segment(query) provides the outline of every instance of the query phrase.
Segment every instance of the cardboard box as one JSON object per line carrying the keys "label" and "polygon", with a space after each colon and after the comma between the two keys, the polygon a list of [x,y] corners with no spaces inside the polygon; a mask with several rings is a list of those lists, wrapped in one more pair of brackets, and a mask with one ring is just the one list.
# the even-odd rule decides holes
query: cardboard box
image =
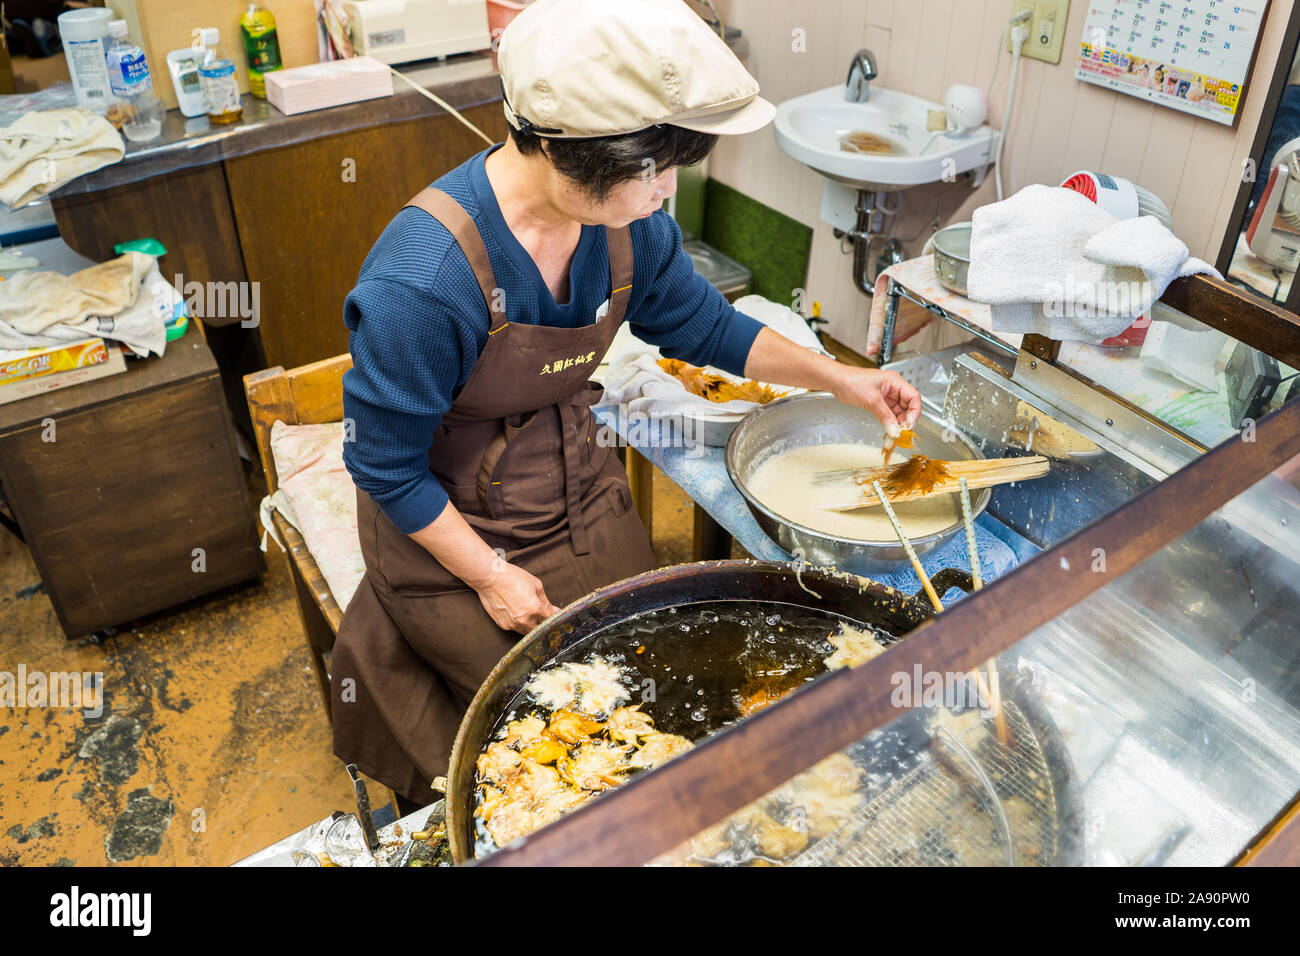
{"label": "cardboard box", "polygon": [[[108,0],[107,4],[118,17],[127,21],[130,38],[144,49],[154,81],[154,91],[170,110],[178,106],[166,59],[168,51],[190,47],[195,28],[218,27],[221,35],[221,45],[235,61],[238,85],[242,93],[249,92],[247,62],[238,21],[248,7],[247,0],[151,0]],[[261,0],[263,6],[275,16],[283,67],[288,68],[312,64],[318,61],[315,10],[312,0]]]}
{"label": "cardboard box", "polygon": [[0,384],[51,375],[107,362],[110,356],[105,341],[97,337],[71,343],[21,350],[0,350]]}
{"label": "cardboard box", "polygon": [[126,371],[127,367],[122,351],[116,344],[108,345],[105,361],[51,374],[0,383],[0,405],[6,404],[75,385],[111,376]]}

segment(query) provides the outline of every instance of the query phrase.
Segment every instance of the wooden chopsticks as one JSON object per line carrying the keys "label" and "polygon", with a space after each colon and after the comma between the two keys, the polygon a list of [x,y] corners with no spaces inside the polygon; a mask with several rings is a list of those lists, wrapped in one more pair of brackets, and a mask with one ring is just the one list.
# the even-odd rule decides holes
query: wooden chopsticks
{"label": "wooden chopsticks", "polygon": [[[874,495],[884,510],[917,575],[937,614],[943,611],[943,605],[919,559],[879,481],[875,479],[872,483]],[[987,683],[978,667],[973,673],[982,696],[994,711],[995,724],[999,742],[1006,747],[1008,740],[1006,726],[1000,703],[995,661],[991,658],[987,663],[992,681]],[[960,491],[974,586],[977,590],[982,584],[970,505],[968,485],[964,475],[957,484]]]}

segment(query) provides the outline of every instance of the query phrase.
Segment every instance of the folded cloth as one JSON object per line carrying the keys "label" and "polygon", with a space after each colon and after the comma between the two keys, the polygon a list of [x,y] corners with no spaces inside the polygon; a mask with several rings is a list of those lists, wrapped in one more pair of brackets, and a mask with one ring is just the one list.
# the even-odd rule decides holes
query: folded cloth
{"label": "folded cloth", "polygon": [[1196,274],[1220,275],[1207,263],[1188,255],[1188,248],[1153,216],[1120,220],[1079,193],[1063,188],[1031,184],[1006,200],[976,209],[973,219],[968,287],[971,300],[991,305],[992,328],[998,332],[1035,333],[1058,339],[1098,342],[1122,332],[1147,311],[1175,278]]}
{"label": "folded cloth", "polygon": [[23,271],[0,283],[0,348],[24,349],[95,337],[118,340],[140,354],[161,353],[165,350],[166,322],[173,316],[180,294],[162,278],[154,257],[138,252],[131,252],[70,275],[47,271]]}
{"label": "folded cloth", "polygon": [[1198,330],[1186,329],[1165,321],[1153,321],[1141,349],[1140,358],[1146,367],[1169,375],[1199,391],[1218,392],[1218,372],[1228,359],[1226,346],[1231,341],[1225,333],[1205,327]]}
{"label": "folded cloth", "polygon": [[107,120],[92,111],[81,109],[56,109],[28,113],[0,131],[0,200],[12,207],[17,207],[48,193],[75,178],[121,160],[126,150],[122,138]]}
{"label": "folded cloth", "polygon": [[[609,368],[604,378],[605,391],[600,406],[625,405],[633,415],[659,418],[728,415],[742,416],[758,407],[757,403],[746,401],[713,402],[687,391],[679,380],[659,367],[660,351],[635,337],[626,324],[619,332],[609,352]],[[812,350],[824,352],[815,334],[802,316],[788,308],[758,295],[749,295],[733,303],[737,310],[751,316],[796,343]],[[738,383],[744,380],[714,368],[709,372]],[[785,391],[778,385],[773,388],[778,394]]]}

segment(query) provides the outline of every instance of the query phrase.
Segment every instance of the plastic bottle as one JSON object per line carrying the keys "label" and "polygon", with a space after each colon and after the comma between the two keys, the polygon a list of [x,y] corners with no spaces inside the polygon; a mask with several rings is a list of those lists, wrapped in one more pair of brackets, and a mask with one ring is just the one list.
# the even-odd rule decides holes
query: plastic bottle
{"label": "plastic bottle", "polygon": [[111,120],[116,110],[123,131],[130,140],[140,142],[152,140],[161,134],[163,113],[161,104],[152,91],[152,81],[144,52],[127,39],[128,26],[125,20],[118,19],[109,22],[110,43],[106,56],[110,84],[114,102],[109,114]]}
{"label": "plastic bottle", "polygon": [[282,69],[282,64],[274,15],[254,0],[240,19],[240,30],[247,59],[250,91],[255,96],[266,99],[264,74]]}
{"label": "plastic bottle", "polygon": [[203,28],[198,33],[197,39],[202,49],[199,71],[200,82],[203,88],[209,121],[214,124],[227,124],[237,122],[242,116],[242,104],[235,71],[235,63],[220,46],[220,34],[218,28]]}
{"label": "plastic bottle", "polygon": [[184,48],[167,52],[165,59],[172,81],[179,108],[183,115],[189,119],[206,115],[206,103],[198,71],[203,52],[203,46],[198,42]]}
{"label": "plastic bottle", "polygon": [[106,53],[109,21],[113,19],[113,12],[105,8],[85,8],[60,13],[57,19],[64,52],[78,105],[102,113],[106,112],[111,103],[111,91],[106,61]]}

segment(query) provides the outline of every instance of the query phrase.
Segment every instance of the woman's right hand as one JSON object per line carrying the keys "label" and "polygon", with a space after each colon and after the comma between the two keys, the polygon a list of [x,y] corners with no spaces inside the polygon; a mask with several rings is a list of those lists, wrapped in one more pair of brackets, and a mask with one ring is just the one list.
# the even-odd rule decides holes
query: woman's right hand
{"label": "woman's right hand", "polygon": [[529,572],[500,558],[494,562],[488,581],[475,589],[484,608],[495,623],[504,630],[526,633],[558,610],[546,596],[542,582]]}

